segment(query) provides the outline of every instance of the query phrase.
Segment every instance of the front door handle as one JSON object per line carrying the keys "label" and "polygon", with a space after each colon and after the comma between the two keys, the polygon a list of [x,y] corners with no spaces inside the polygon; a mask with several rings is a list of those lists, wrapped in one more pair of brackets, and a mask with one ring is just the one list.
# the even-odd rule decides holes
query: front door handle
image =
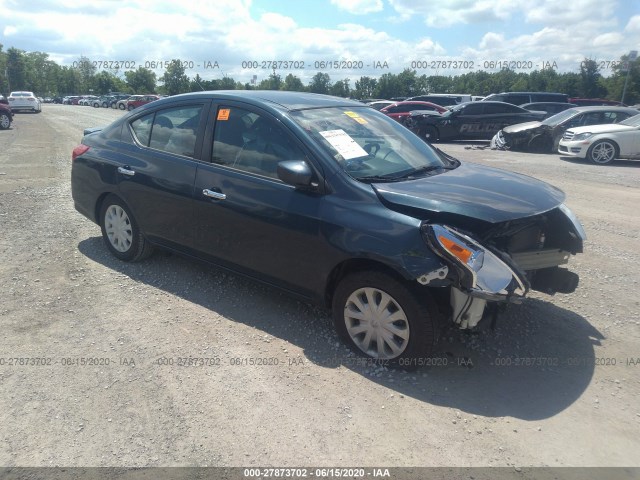
{"label": "front door handle", "polygon": [[207,189],[202,189],[204,190],[202,192],[204,196],[218,200],[224,200],[226,199],[226,195],[222,193]]}
{"label": "front door handle", "polygon": [[124,167],[118,167],[117,171],[122,174],[127,176],[131,176],[135,175],[135,171],[128,169],[130,168]]}

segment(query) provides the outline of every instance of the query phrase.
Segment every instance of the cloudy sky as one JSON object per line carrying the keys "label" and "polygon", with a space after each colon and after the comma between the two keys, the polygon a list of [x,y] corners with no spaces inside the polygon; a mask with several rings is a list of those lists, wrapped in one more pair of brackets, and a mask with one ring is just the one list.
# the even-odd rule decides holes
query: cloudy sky
{"label": "cloudy sky", "polygon": [[281,76],[292,73],[307,81],[319,70],[327,72],[333,80],[400,72],[414,66],[420,75],[457,74],[482,69],[490,71],[507,64],[519,71],[529,71],[547,65],[557,66],[558,71],[577,71],[585,56],[603,63],[603,74],[608,75],[607,64],[632,50],[640,50],[640,0],[292,0],[210,0],[199,2],[188,0],[87,0],[0,0],[0,41],[5,50],[11,46],[27,51],[46,51],[57,63],[70,65],[82,55],[93,61],[126,61],[126,67],[150,66],[177,58],[183,60],[189,77],[198,73],[207,80],[225,75],[244,82],[256,75],[259,81],[271,73],[269,61],[278,61]]}

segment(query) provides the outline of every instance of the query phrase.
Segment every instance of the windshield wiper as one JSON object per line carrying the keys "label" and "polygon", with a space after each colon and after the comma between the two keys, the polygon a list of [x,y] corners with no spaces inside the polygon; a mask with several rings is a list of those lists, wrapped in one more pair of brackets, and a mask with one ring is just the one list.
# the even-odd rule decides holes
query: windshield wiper
{"label": "windshield wiper", "polygon": [[392,175],[369,175],[371,176],[366,176],[354,177],[358,180],[368,182],[393,182],[402,179],[402,176]]}
{"label": "windshield wiper", "polygon": [[396,179],[405,178],[409,178],[419,174],[431,172],[437,170],[449,170],[453,169],[457,167],[457,165],[428,165],[426,166],[419,167],[395,177]]}
{"label": "windshield wiper", "polygon": [[457,165],[444,166],[440,165],[428,165],[416,168],[400,173],[381,175],[376,175],[357,177],[358,180],[365,181],[374,181],[391,182],[406,179],[412,177],[417,174],[438,170],[450,170],[456,168]]}

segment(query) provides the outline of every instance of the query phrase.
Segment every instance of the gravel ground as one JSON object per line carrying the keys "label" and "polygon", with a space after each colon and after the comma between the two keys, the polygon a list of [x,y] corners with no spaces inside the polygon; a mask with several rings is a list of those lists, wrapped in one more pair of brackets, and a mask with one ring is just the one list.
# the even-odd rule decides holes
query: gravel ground
{"label": "gravel ground", "polygon": [[573,295],[534,295],[523,305],[509,307],[493,331],[486,326],[473,335],[447,330],[440,348],[438,364],[409,373],[363,364],[339,342],[327,313],[249,280],[173,255],[159,254],[140,264],[123,264],[108,254],[97,227],[74,210],[69,192],[70,156],[85,127],[104,125],[121,115],[121,111],[74,106],[44,105],[42,114],[17,114],[12,129],[0,132],[0,320],[0,466],[511,466],[638,466],[640,411],[640,301],[637,295],[640,284],[640,163],[620,162],[610,166],[597,166],[547,155],[494,151],[467,144],[442,143],[439,147],[459,158],[524,173],[555,184],[567,193],[567,202],[583,223],[589,237],[584,254],[574,259],[572,268],[581,275],[581,285]]}

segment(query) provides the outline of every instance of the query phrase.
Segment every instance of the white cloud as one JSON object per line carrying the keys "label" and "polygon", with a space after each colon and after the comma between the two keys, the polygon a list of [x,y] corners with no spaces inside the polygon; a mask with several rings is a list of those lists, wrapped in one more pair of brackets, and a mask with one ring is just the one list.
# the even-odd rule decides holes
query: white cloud
{"label": "white cloud", "polygon": [[629,20],[625,28],[625,32],[640,32],[640,15],[633,15]]}
{"label": "white cloud", "polygon": [[623,35],[617,32],[611,32],[599,35],[593,40],[592,45],[596,47],[603,46],[610,46],[619,45],[623,44],[624,40]]}
{"label": "white cloud", "polygon": [[508,19],[516,12],[520,12],[528,0],[450,0],[446,2],[425,2],[421,0],[389,0],[389,2],[401,18],[407,19],[413,16],[423,17],[426,24],[432,27],[444,28],[457,24],[478,23],[492,21],[503,21]]}
{"label": "white cloud", "polygon": [[297,26],[296,22],[291,18],[279,14],[273,13],[266,13],[261,16],[260,23],[268,28],[281,31],[289,31],[295,29]]}
{"label": "white cloud", "polygon": [[426,54],[435,55],[445,55],[446,51],[439,43],[435,42],[429,38],[425,38],[418,43],[415,47],[415,51],[416,55],[428,55]]}
{"label": "white cloud", "polygon": [[618,9],[618,0],[577,0],[569,1],[547,0],[535,0],[524,10],[526,22],[537,23],[576,31],[588,29],[593,33],[604,27],[616,27],[616,22],[614,15]]}
{"label": "white cloud", "polygon": [[361,15],[382,11],[383,9],[383,5],[382,0],[331,0],[331,3],[339,8],[352,14]]}
{"label": "white cloud", "polygon": [[492,32],[488,32],[488,33],[484,35],[479,45],[480,49],[486,49],[499,48],[504,45],[505,41],[504,36],[505,35]]}

